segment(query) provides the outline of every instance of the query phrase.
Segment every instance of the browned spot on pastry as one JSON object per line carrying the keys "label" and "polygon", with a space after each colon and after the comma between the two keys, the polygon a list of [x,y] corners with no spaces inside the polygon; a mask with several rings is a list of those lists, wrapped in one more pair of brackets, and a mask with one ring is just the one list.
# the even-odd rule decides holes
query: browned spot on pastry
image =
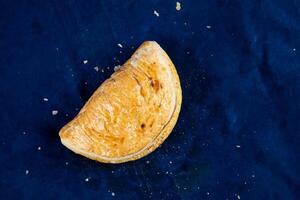
{"label": "browned spot on pastry", "polygon": [[156,93],[161,87],[160,85],[161,85],[159,81],[157,80],[152,80],[151,82],[151,86],[155,89]]}
{"label": "browned spot on pastry", "polygon": [[142,130],[143,129],[147,126],[143,123],[141,125]]}
{"label": "browned spot on pastry", "polygon": [[155,120],[152,120],[149,126],[151,127],[149,128],[152,128],[154,121]]}
{"label": "browned spot on pastry", "polygon": [[143,98],[144,97],[146,96],[144,91],[142,87],[140,90],[140,93]]}

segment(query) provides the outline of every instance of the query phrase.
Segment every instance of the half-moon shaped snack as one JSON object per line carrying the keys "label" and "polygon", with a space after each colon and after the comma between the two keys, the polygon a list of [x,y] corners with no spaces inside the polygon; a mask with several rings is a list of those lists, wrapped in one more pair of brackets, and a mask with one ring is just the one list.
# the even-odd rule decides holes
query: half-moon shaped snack
{"label": "half-moon shaped snack", "polygon": [[120,163],[138,159],[154,151],[168,137],[176,123],[180,111],[182,99],[182,93],[179,78],[174,65],[164,50],[155,42],[148,41],[141,45],[127,62],[108,79],[102,83],[100,87],[93,94],[75,118],[61,129],[59,133],[62,144],[71,150],[76,153],[97,161],[107,163]]}

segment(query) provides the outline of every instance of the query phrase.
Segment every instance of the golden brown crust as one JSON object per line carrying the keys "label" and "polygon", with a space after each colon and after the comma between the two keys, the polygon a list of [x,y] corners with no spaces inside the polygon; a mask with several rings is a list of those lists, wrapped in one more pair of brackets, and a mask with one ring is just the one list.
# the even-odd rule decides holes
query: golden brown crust
{"label": "golden brown crust", "polygon": [[180,83],[175,67],[163,49],[155,42],[148,41],[143,43],[128,61],[116,72],[99,87],[74,119],[62,128],[59,134],[63,144],[74,152],[82,155],[91,159],[106,163],[120,163],[138,159],[152,152],[168,137],[175,125],[180,111],[182,98]]}

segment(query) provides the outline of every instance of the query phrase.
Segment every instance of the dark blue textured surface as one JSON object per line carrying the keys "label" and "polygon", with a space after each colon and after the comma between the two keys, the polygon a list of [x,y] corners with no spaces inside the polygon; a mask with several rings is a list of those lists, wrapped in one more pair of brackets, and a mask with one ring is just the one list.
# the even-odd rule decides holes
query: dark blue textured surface
{"label": "dark blue textured surface", "polygon": [[[0,199],[239,199],[300,199],[300,14],[300,1],[235,1],[219,0],[211,1],[181,0],[182,9],[176,12],[175,1],[134,1],[114,0],[18,1],[0,0],[0,7],[0,192]],[[183,104],[179,120],[172,134],[160,148],[148,156],[137,161],[118,165],[101,164],[76,155],[61,145],[58,135],[59,129],[73,117],[92,93],[113,71],[113,66],[123,63],[144,40],[156,40],[167,52],[176,66],[182,83],[183,93]],[[52,110],[58,110],[58,115],[52,116]],[[159,13],[159,18],[153,14],[154,9]],[[94,66],[99,66],[99,73],[94,70]],[[122,44],[123,48],[117,47],[118,42]],[[88,64],[82,64],[87,58]],[[46,103],[43,98],[50,99]]]}

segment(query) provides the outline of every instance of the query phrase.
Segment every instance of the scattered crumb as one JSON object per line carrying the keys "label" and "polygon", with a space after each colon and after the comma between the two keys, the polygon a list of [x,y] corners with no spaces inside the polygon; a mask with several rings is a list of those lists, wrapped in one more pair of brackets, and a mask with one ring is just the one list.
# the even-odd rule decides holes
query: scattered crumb
{"label": "scattered crumb", "polygon": [[108,71],[110,68],[111,67],[107,67]]}
{"label": "scattered crumb", "polygon": [[60,48],[56,47],[56,51],[59,51],[59,49]]}
{"label": "scattered crumb", "polygon": [[157,16],[158,17],[159,17],[159,13],[155,10],[154,10],[153,14]]}
{"label": "scattered crumb", "polygon": [[187,26],[187,22],[184,22],[184,25]]}
{"label": "scattered crumb", "polygon": [[40,151],[41,150],[41,146],[40,145],[37,149]]}
{"label": "scattered crumb", "polygon": [[47,102],[48,100],[48,98],[43,98],[43,101]]}
{"label": "scattered crumb", "polygon": [[176,2],[176,9],[177,11],[181,10],[181,3],[180,2]]}
{"label": "scattered crumb", "polygon": [[133,49],[134,49],[134,46],[130,47]]}
{"label": "scattered crumb", "polygon": [[241,200],[239,199],[241,199],[239,195],[237,195],[237,199]]}
{"label": "scattered crumb", "polygon": [[105,70],[101,69],[101,72],[104,73],[104,71]]}
{"label": "scattered crumb", "polygon": [[296,48],[293,48],[293,51],[296,51]]}
{"label": "scattered crumb", "polygon": [[117,45],[121,48],[123,48],[122,44],[118,43]]}
{"label": "scattered crumb", "polygon": [[28,134],[24,131],[21,133],[24,135]]}
{"label": "scattered crumb", "polygon": [[253,175],[250,177],[255,178],[255,174],[251,174]]}
{"label": "scattered crumb", "polygon": [[114,71],[116,71],[120,69],[121,67],[122,66],[118,65],[114,67]]}
{"label": "scattered crumb", "polygon": [[172,161],[169,161],[170,164],[172,164]]}
{"label": "scattered crumb", "polygon": [[113,192],[110,194],[113,196],[115,196],[115,193]]}
{"label": "scattered crumb", "polygon": [[205,194],[210,195],[210,193],[208,192]]}
{"label": "scattered crumb", "polygon": [[236,145],[236,148],[240,148],[241,146],[240,145]]}
{"label": "scattered crumb", "polygon": [[148,160],[145,162],[148,164],[151,162]]}
{"label": "scattered crumb", "polygon": [[85,182],[89,182],[90,178],[88,176],[86,179],[85,177]]}
{"label": "scattered crumb", "polygon": [[97,66],[93,68],[95,69],[94,70],[98,72],[99,71],[99,67]]}
{"label": "scattered crumb", "polygon": [[69,163],[67,162],[65,162],[65,165],[69,165]]}
{"label": "scattered crumb", "polygon": [[25,173],[27,176],[29,174],[29,170],[26,170]]}
{"label": "scattered crumb", "polygon": [[68,117],[68,114],[66,112],[65,116]]}
{"label": "scattered crumb", "polygon": [[87,64],[88,62],[88,60],[83,60],[83,64]]}
{"label": "scattered crumb", "polygon": [[211,29],[212,27],[209,25],[206,26],[207,29]]}
{"label": "scattered crumb", "polygon": [[58,111],[57,110],[53,110],[52,113],[53,116],[58,114]]}
{"label": "scattered crumb", "polygon": [[122,51],[119,51],[119,53],[122,53]]}
{"label": "scattered crumb", "polygon": [[185,53],[189,55],[191,53],[188,51]]}

